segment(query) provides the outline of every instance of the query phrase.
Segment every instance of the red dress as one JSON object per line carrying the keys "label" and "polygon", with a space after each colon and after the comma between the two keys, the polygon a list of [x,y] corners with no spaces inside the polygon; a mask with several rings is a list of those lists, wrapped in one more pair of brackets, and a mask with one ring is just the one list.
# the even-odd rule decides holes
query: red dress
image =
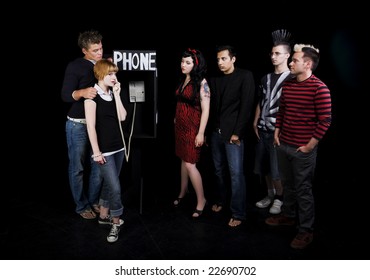
{"label": "red dress", "polygon": [[176,119],[175,126],[175,153],[178,157],[186,162],[195,163],[199,161],[200,157],[201,147],[195,147],[195,140],[197,134],[198,134],[200,123],[201,114],[200,97],[199,93],[196,94],[195,99],[193,96],[193,85],[190,81],[190,83],[186,84],[181,92],[182,84],[176,91],[176,95],[177,99],[175,119]]}

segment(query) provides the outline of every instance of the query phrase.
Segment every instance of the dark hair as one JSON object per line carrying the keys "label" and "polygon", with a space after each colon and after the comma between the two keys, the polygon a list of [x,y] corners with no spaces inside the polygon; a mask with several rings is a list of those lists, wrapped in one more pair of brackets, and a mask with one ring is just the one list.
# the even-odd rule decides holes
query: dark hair
{"label": "dark hair", "polygon": [[192,80],[198,84],[198,82],[200,86],[201,81],[204,79],[207,72],[207,65],[205,59],[203,55],[199,50],[189,48],[183,52],[182,57],[182,58],[191,57],[193,60],[194,66],[191,72],[189,73]]}
{"label": "dark hair", "polygon": [[221,45],[216,47],[216,53],[220,53],[219,52],[227,50],[229,53],[230,58],[236,57],[236,52],[234,47],[230,45]]}
{"label": "dark hair", "polygon": [[312,65],[311,70],[314,71],[315,71],[319,63],[320,57],[319,52],[315,49],[311,47],[303,47],[302,50],[303,54],[304,52],[303,58],[308,58],[312,60]]}
{"label": "dark hair", "polygon": [[[182,53],[182,58],[183,58],[191,57],[193,60],[194,66],[193,68],[189,74],[191,78],[190,82],[193,84],[193,88],[194,90],[193,94],[192,99],[194,102],[196,96],[200,91],[201,83],[204,78],[205,78],[207,71],[207,64],[205,59],[203,55],[199,50],[189,48]],[[185,78],[186,77],[183,77],[182,82],[184,82]]]}
{"label": "dark hair", "polygon": [[93,44],[97,44],[101,43],[102,39],[102,36],[98,31],[94,30],[90,30],[79,34],[78,41],[78,46],[82,49],[89,49],[89,47]]}
{"label": "dark hair", "polygon": [[284,29],[278,29],[280,30],[276,30],[271,33],[273,42],[273,47],[280,46],[284,46],[286,51],[290,54],[292,50],[292,46],[293,42],[291,39],[291,33]]}

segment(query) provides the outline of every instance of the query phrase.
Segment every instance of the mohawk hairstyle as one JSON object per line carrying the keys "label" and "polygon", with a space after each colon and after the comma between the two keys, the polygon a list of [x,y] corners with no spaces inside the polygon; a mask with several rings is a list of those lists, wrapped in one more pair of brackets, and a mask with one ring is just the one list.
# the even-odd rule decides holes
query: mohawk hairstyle
{"label": "mohawk hairstyle", "polygon": [[281,29],[273,31],[271,35],[272,35],[273,45],[275,46],[281,44],[285,44],[290,45],[291,43],[291,33],[289,32],[285,29]]}

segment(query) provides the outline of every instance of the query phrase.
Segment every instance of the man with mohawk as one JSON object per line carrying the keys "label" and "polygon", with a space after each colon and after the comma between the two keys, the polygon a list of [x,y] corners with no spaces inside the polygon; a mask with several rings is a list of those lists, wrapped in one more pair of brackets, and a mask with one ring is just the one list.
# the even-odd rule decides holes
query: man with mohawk
{"label": "man with mohawk", "polygon": [[282,85],[285,80],[293,78],[289,70],[288,61],[291,51],[290,32],[284,29],[272,31],[273,43],[270,54],[271,63],[274,67],[274,71],[263,76],[258,91],[258,98],[253,125],[254,131],[258,139],[256,146],[254,173],[265,179],[265,183],[267,187],[267,195],[261,200],[256,203],[257,208],[264,208],[268,207],[272,204],[269,210],[270,214],[280,214],[283,201],[283,188],[280,177],[276,150],[273,145],[274,141],[274,136],[276,117],[279,107],[279,103],[282,90]]}

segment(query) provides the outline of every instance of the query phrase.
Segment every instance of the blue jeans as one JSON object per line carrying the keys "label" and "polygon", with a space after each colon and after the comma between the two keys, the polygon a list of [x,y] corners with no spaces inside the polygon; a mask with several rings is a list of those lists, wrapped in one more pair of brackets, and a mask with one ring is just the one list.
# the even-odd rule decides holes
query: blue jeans
{"label": "blue jeans", "polygon": [[233,218],[244,220],[246,219],[246,184],[243,165],[244,163],[244,142],[240,141],[240,146],[235,144],[231,144],[227,141],[223,140],[221,136],[218,132],[213,132],[211,138],[211,148],[213,161],[214,163],[216,179],[216,184],[218,188],[220,197],[220,201],[224,206],[227,199],[227,184],[226,179],[228,174],[230,175],[231,193],[230,208]]}
{"label": "blue jeans", "polygon": [[94,164],[100,167],[102,178],[103,176],[103,185],[99,202],[99,204],[106,208],[110,208],[110,215],[113,217],[118,217],[122,215],[123,211],[123,207],[121,195],[121,188],[119,175],[123,164],[124,156],[125,156],[124,151],[121,151],[108,156],[104,156],[106,162],[102,165],[95,163]]}
{"label": "blue jeans", "polygon": [[[69,163],[68,169],[69,181],[72,194],[76,207],[75,211],[78,213],[82,213],[85,209],[91,209],[92,204],[98,204],[99,197],[102,184],[99,167],[95,164],[91,158],[91,148],[88,137],[86,124],[78,123],[67,119],[65,128],[68,151]],[[87,194],[84,190],[85,187],[84,180],[89,175]],[[89,174],[86,174],[86,170],[90,170]]]}
{"label": "blue jeans", "polygon": [[284,187],[284,199],[282,209],[282,211],[286,217],[295,217],[298,211],[299,223],[299,232],[313,231],[315,212],[314,198],[312,190],[312,185],[316,165],[317,151],[317,145],[310,153],[296,152],[297,148],[281,142],[280,146],[276,146],[282,182]]}

